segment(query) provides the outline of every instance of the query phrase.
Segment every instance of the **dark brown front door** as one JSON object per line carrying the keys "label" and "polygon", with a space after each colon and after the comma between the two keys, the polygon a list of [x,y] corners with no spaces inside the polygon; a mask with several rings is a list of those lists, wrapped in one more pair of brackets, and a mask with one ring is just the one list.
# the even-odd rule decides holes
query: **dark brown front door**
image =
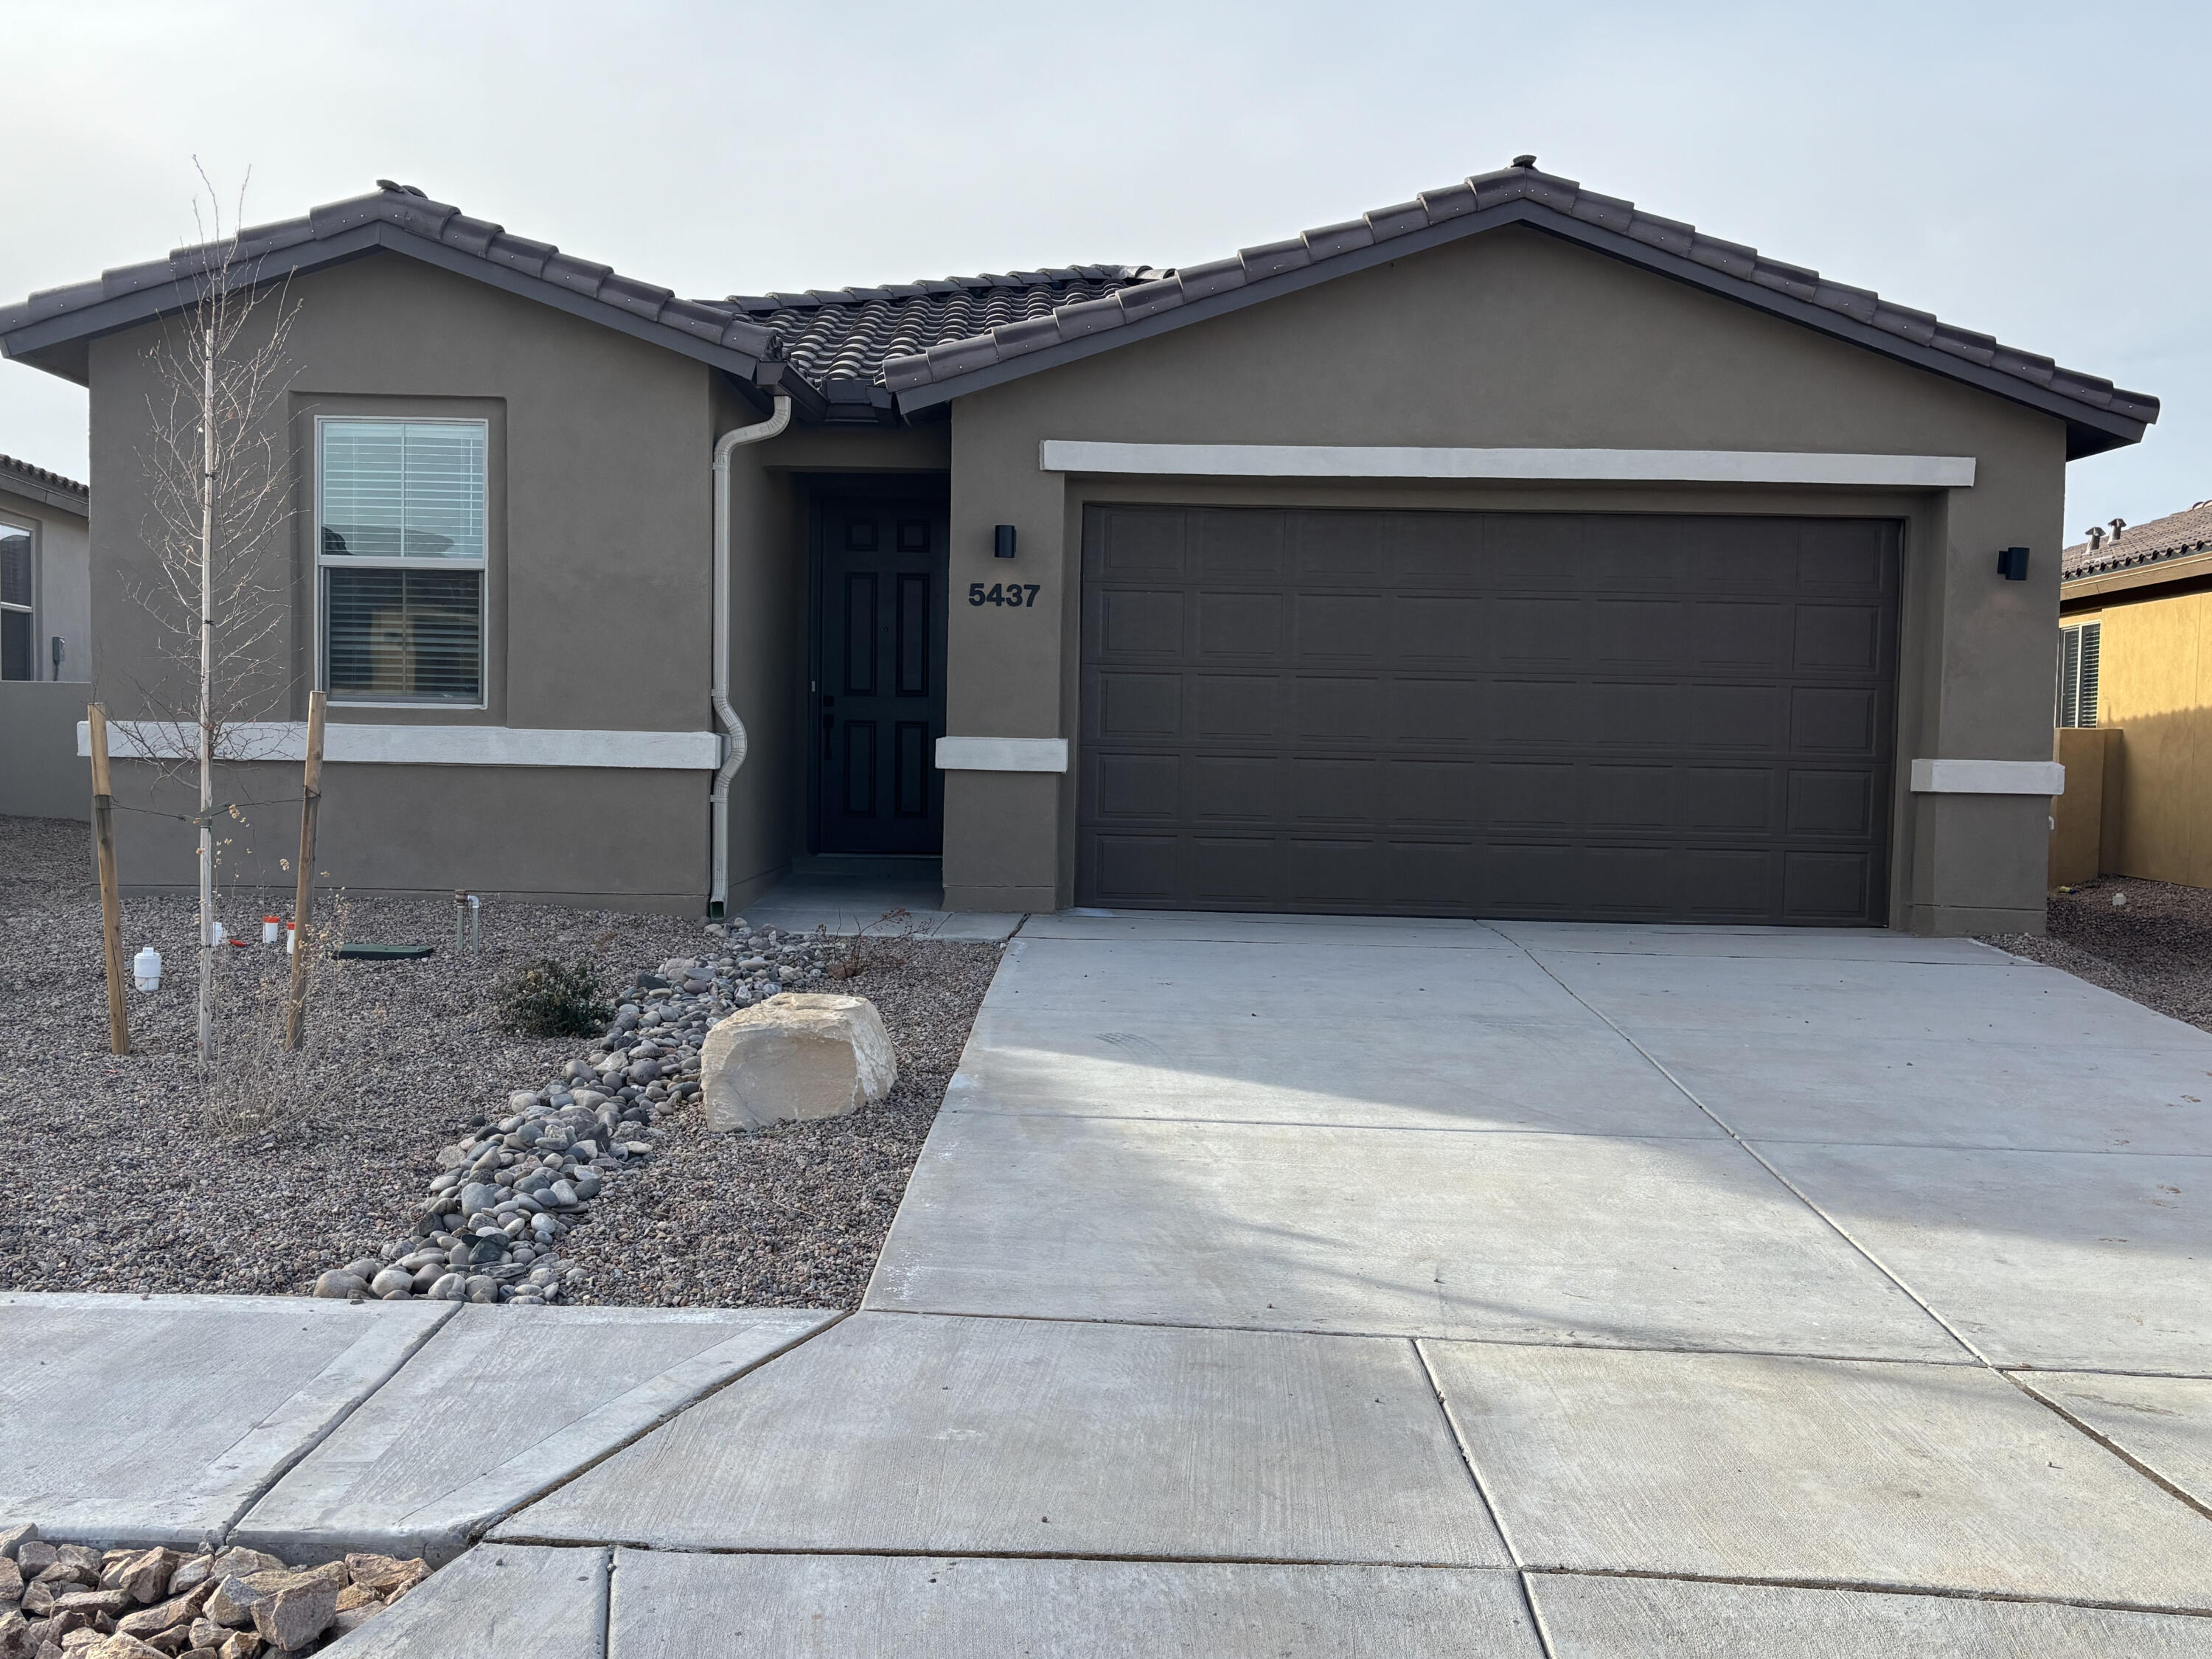
{"label": "dark brown front door", "polygon": [[814,761],[818,850],[824,853],[936,854],[942,845],[942,794],[934,765],[934,741],[944,733],[946,526],[942,503],[829,498],[818,503],[819,554],[814,606]]}
{"label": "dark brown front door", "polygon": [[1839,925],[1885,921],[1900,530],[1887,520],[1114,507],[1089,508],[1085,525],[1078,902],[1116,907]]}

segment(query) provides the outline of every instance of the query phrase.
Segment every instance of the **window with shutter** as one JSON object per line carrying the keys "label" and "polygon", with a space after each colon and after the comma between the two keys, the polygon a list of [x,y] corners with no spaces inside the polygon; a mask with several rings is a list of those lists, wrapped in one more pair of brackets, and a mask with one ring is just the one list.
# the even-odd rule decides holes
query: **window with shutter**
{"label": "window with shutter", "polygon": [[2061,727],[2094,727],[2098,723],[2098,677],[2101,624],[2093,623],[2061,629],[2055,723]]}
{"label": "window with shutter", "polygon": [[397,421],[326,418],[318,422],[317,562],[320,579],[321,668],[324,686],[336,702],[483,705],[488,426],[481,421]]}

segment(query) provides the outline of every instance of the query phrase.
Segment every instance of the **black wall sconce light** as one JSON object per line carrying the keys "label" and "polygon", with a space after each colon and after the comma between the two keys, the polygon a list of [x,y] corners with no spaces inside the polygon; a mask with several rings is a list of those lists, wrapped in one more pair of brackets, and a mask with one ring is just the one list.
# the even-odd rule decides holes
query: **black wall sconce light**
{"label": "black wall sconce light", "polygon": [[1001,524],[994,527],[994,556],[1002,559],[1011,559],[1016,556],[1016,535],[1015,526]]}
{"label": "black wall sconce light", "polygon": [[2013,581],[2025,580],[2027,577],[2029,551],[2027,548],[2016,546],[2001,550],[1998,556],[1997,568],[2003,579]]}

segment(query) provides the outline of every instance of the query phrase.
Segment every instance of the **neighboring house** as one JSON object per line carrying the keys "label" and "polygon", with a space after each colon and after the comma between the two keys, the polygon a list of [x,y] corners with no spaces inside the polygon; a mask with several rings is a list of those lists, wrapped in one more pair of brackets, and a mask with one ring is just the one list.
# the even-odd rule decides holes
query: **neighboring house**
{"label": "neighboring house", "polygon": [[[268,574],[291,593],[290,692],[251,741],[294,755],[309,686],[332,699],[320,862],[355,891],[476,889],[674,911],[741,905],[797,862],[941,857],[945,903],[984,911],[1086,906],[1899,926],[1938,933],[2040,927],[2052,766],[2045,723],[2066,461],[2138,441],[2157,402],[1538,171],[1516,164],[1352,221],[1177,271],[1110,264],[720,301],[684,300],[395,185],[246,234],[245,272],[289,283],[297,540]],[[192,296],[201,254],[187,250],[0,311],[0,351],[90,387],[101,690],[128,714],[121,665],[147,649],[148,627],[118,596],[144,576],[146,346]],[[156,817],[127,814],[126,880],[189,881],[190,840]],[[240,794],[271,800],[295,786],[257,763]],[[286,831],[270,818],[255,854],[273,876]]]}
{"label": "neighboring house", "polygon": [[91,679],[90,610],[87,485],[0,453],[0,681],[86,681]]}
{"label": "neighboring house", "polygon": [[[2073,878],[2103,872],[2212,887],[2212,500],[2146,524],[2099,526],[2063,553],[2058,688],[2055,715],[2063,746],[2098,759],[2103,793],[2094,848],[2082,848],[2063,873]],[[2094,742],[2071,728],[2103,728]]]}
{"label": "neighboring house", "polygon": [[86,485],[6,455],[0,455],[0,815],[86,818],[89,811],[89,766],[76,754],[75,726],[85,717],[91,664],[88,495]]}

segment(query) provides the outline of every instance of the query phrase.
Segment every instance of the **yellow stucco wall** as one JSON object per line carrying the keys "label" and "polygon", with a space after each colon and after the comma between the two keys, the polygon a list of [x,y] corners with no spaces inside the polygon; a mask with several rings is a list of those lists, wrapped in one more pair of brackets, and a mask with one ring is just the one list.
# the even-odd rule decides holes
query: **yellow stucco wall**
{"label": "yellow stucco wall", "polygon": [[2212,592],[2147,599],[2064,616],[2063,625],[2101,622],[2099,724],[2119,730],[2108,751],[2105,781],[2106,830],[2103,860],[2106,872],[2212,888]]}

